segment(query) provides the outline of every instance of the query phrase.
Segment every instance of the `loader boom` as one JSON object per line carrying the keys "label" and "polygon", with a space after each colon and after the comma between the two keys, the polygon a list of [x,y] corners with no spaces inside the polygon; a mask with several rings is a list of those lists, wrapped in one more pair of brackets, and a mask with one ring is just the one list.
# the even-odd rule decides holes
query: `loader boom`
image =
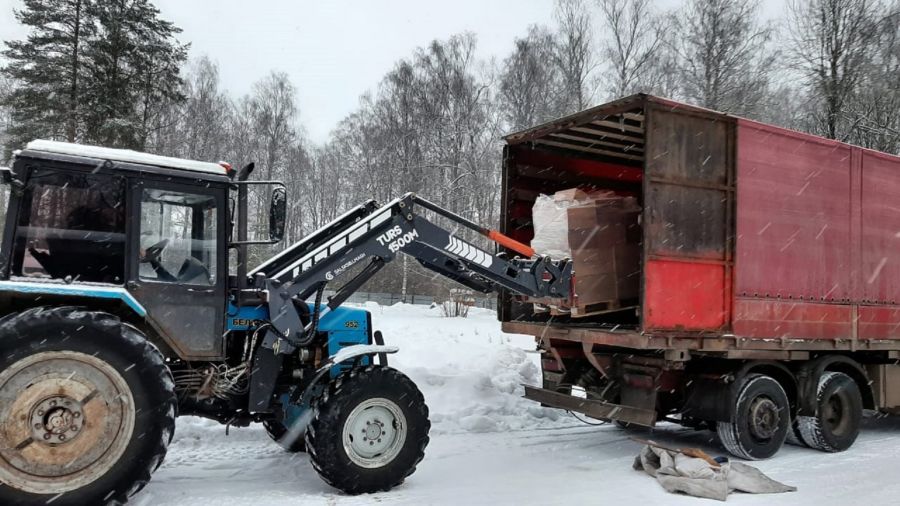
{"label": "loader boom", "polygon": [[[570,296],[571,264],[568,260],[556,261],[540,256],[531,258],[507,257],[505,253],[492,254],[459,237],[458,229],[448,230],[425,217],[426,211],[442,217],[457,225],[524,253],[532,252],[529,247],[465,219],[411,193],[408,193],[379,208],[371,200],[346,213],[251,271],[250,289],[267,293],[271,325],[276,332],[268,333],[262,347],[275,350],[277,355],[291,353],[312,338],[318,317],[338,307],[386,264],[402,253],[410,255],[427,268],[479,292],[488,293],[502,289],[521,295],[566,299]],[[314,305],[320,312],[304,325],[294,303],[317,294],[319,300],[324,287],[356,265],[364,265],[350,279],[339,286],[324,306]]]}

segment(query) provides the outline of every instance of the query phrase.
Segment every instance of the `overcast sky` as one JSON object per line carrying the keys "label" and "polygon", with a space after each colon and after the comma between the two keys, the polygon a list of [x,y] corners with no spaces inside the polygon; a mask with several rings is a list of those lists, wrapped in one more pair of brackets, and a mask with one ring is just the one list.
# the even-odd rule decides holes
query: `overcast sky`
{"label": "overcast sky", "polygon": [[[313,141],[324,141],[332,128],[356,107],[360,95],[373,87],[398,59],[410,55],[415,48],[462,31],[472,31],[478,36],[480,56],[502,58],[512,49],[514,38],[524,33],[529,24],[551,22],[553,4],[552,0],[464,0],[442,1],[418,0],[154,0],[163,16],[183,29],[180,40],[191,43],[191,57],[206,54],[219,63],[223,85],[235,96],[248,92],[252,84],[271,70],[286,71],[297,88],[302,123]],[[21,0],[0,0],[0,39],[21,38],[25,33],[12,16],[12,10],[21,6]],[[767,16],[780,10],[781,0],[765,0]],[[662,7],[679,4],[678,0],[661,0]]]}

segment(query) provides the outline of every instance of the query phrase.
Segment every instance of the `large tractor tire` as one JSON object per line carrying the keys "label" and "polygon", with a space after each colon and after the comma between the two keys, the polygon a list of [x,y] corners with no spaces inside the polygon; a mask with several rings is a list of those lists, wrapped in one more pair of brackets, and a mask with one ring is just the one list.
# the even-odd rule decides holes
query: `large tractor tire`
{"label": "large tractor tire", "polygon": [[176,399],[172,377],[160,351],[136,329],[109,314],[70,307],[48,308],[42,306],[0,320],[0,505],[85,505],[122,504],[148,483],[151,474],[162,462],[174,431]]}
{"label": "large tractor tire", "polygon": [[313,467],[327,483],[349,494],[369,493],[388,490],[400,484],[415,471],[417,464],[422,460],[429,438],[430,422],[422,394],[411,380],[397,370],[381,366],[369,366],[364,368],[356,368],[344,373],[333,381],[314,405],[314,416],[307,429],[306,445]]}
{"label": "large tractor tire", "polygon": [[783,446],[789,430],[791,421],[789,399],[782,386],[772,377],[760,374],[750,374],[743,378],[732,399],[733,404],[731,421],[717,423],[717,432],[724,447],[733,455],[748,460],[759,460],[771,457]]}
{"label": "large tractor tire", "polygon": [[816,412],[814,416],[799,416],[797,422],[802,441],[809,447],[826,452],[839,452],[850,448],[859,434],[863,412],[863,402],[859,387],[851,377],[843,373],[835,372],[824,372],[819,379],[816,397]]}

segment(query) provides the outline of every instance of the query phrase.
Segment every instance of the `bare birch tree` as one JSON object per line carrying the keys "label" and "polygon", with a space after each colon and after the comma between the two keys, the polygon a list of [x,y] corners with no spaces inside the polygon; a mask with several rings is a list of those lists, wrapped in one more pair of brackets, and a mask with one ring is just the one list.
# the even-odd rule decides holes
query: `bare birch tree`
{"label": "bare birch tree", "polygon": [[662,19],[654,14],[652,0],[599,0],[600,14],[606,34],[602,42],[602,53],[608,63],[610,71],[604,80],[608,92],[614,99],[639,91],[651,92],[661,88],[665,67]]}
{"label": "bare birch tree", "polygon": [[870,58],[858,93],[853,96],[843,117],[851,126],[850,140],[857,144],[874,149],[894,153],[900,153],[900,97],[900,39],[900,1],[896,1],[879,19],[876,45],[869,54]]}
{"label": "bare birch tree", "polygon": [[500,70],[498,96],[502,106],[499,112],[502,116],[508,130],[515,131],[541,123],[562,115],[565,106],[561,71],[553,62],[555,43],[553,34],[545,27],[533,25],[528,28],[526,36],[515,40],[515,49],[503,62]]}
{"label": "bare birch tree", "polygon": [[814,132],[835,139],[846,139],[850,133],[850,123],[845,118],[848,105],[861,86],[878,35],[877,16],[878,4],[873,0],[792,0],[789,9],[789,23],[792,42],[792,66],[805,77],[813,99],[812,123],[811,128]]}
{"label": "bare birch tree", "polygon": [[229,98],[220,88],[219,66],[204,56],[192,64],[187,76],[185,94],[187,98],[183,108],[183,131],[184,157],[203,160],[214,160],[221,159],[229,144],[227,126],[231,117],[233,106]]}
{"label": "bare birch tree", "polygon": [[774,29],[759,21],[759,0],[688,0],[678,16],[679,38],[675,45],[680,61],[680,75],[684,98],[701,106],[721,111],[753,116],[758,112],[766,96],[770,72],[776,57],[768,48]]}
{"label": "bare birch tree", "polygon": [[583,0],[556,0],[555,17],[557,25],[555,60],[562,74],[566,113],[570,113],[586,108],[591,100],[591,93],[589,89],[589,79],[596,66],[596,56],[594,52],[590,11]]}
{"label": "bare birch tree", "polygon": [[4,163],[5,153],[12,152],[14,148],[11,144],[10,128],[12,127],[12,108],[7,104],[6,99],[12,95],[14,87],[13,81],[0,72],[0,164]]}

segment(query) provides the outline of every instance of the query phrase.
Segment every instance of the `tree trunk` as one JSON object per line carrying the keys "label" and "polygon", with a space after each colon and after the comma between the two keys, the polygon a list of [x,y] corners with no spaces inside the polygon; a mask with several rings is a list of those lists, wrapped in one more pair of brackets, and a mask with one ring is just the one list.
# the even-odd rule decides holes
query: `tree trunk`
{"label": "tree trunk", "polygon": [[79,57],[80,30],[81,24],[81,14],[82,0],[75,0],[75,13],[73,39],[73,46],[71,68],[71,82],[66,132],[67,141],[71,143],[76,141],[77,125],[78,87]]}

